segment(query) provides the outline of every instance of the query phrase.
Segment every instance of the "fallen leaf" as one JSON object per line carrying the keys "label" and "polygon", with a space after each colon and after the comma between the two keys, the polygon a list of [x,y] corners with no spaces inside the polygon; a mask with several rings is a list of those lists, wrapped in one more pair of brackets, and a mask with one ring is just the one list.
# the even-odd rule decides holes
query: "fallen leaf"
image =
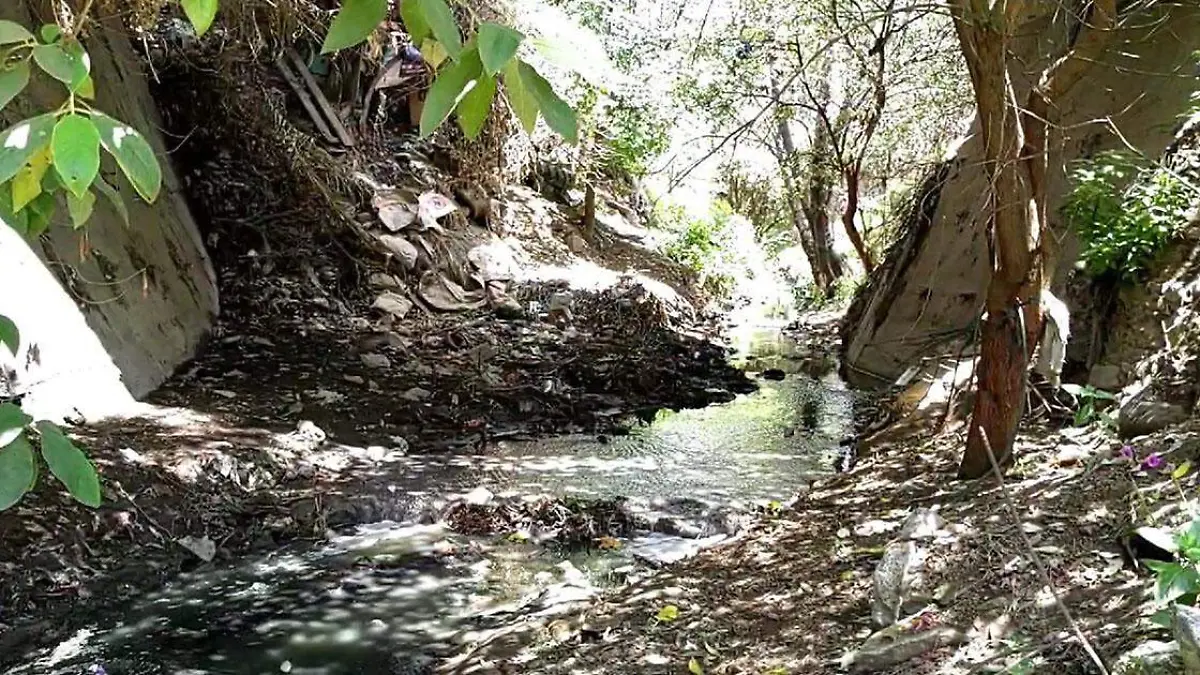
{"label": "fallen leaf", "polygon": [[660,609],[656,616],[656,618],[659,622],[668,623],[675,621],[679,615],[679,610],[677,606],[673,605],[666,605]]}

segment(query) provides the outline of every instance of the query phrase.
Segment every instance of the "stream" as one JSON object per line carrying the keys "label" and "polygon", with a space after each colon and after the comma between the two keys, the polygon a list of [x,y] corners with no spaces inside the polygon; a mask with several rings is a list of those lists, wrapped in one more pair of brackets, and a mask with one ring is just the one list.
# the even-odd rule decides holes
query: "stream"
{"label": "stream", "polygon": [[[734,528],[720,526],[732,514],[753,514],[755,505],[787,500],[813,477],[827,473],[839,441],[851,426],[853,395],[837,378],[828,359],[806,353],[772,326],[734,336],[739,360],[750,373],[774,369],[774,379],[760,379],[760,391],[703,409],[659,412],[651,422],[612,437],[570,436],[501,444],[488,456],[457,456],[449,463],[484,465],[487,482],[475,488],[486,499],[518,499],[538,495],[592,499],[622,498],[654,526],[604,550],[568,553],[513,536],[469,537],[449,531],[444,524],[379,521],[317,545],[290,547],[223,566],[204,566],[91,622],[68,641],[34,655],[12,675],[106,673],[110,675],[233,675],[282,672],[303,675],[421,673],[438,658],[472,641],[474,633],[524,615],[551,615],[555,608],[584,600],[607,586],[623,583],[737,534]],[[438,493],[438,474],[424,473],[425,491]],[[446,484],[442,493],[462,488]]]}

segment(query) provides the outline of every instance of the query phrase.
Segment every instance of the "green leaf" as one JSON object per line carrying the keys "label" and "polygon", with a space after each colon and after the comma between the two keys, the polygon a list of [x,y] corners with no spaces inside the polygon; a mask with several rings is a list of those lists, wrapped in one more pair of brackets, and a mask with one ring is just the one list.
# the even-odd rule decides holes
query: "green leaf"
{"label": "green leaf", "polygon": [[92,119],[100,133],[100,141],[105,150],[113,156],[124,173],[140,196],[148,203],[152,203],[157,197],[161,189],[162,181],[162,173],[153,149],[143,136],[133,128],[101,113],[91,112]]}
{"label": "green leaf", "polygon": [[193,26],[198,37],[202,37],[210,28],[218,11],[219,0],[181,0],[181,4],[185,14]]}
{"label": "green leaf", "polygon": [[0,45],[17,44],[27,42],[34,40],[34,35],[21,25],[15,22],[6,20],[0,20]]}
{"label": "green leaf", "polygon": [[432,30],[425,18],[419,0],[402,0],[399,10],[403,24],[414,44],[421,44],[425,38],[432,35]]}
{"label": "green leaf", "polygon": [[473,140],[477,138],[487,120],[497,89],[497,84],[495,78],[482,74],[475,82],[475,86],[463,96],[457,108],[457,115],[460,126],[468,139]]}
{"label": "green leaf", "polygon": [[21,121],[0,134],[0,183],[4,183],[12,179],[34,154],[46,146],[50,140],[56,119],[52,113]]}
{"label": "green leaf", "polygon": [[126,226],[130,226],[130,220],[128,210],[122,197],[118,191],[102,177],[98,177],[94,185],[109,201]]}
{"label": "green leaf", "polygon": [[1191,464],[1189,461],[1185,461],[1174,470],[1171,475],[1173,480],[1179,480],[1186,476],[1191,471]]}
{"label": "green leaf", "polygon": [[371,34],[387,16],[388,0],[344,0],[338,13],[331,25],[322,47],[322,54],[326,54],[359,44],[368,38]]}
{"label": "green leaf", "polygon": [[519,46],[525,36],[521,33],[508,27],[488,22],[484,22],[479,26],[477,35],[479,51],[484,70],[489,76],[494,76],[504,68],[513,58],[516,54]]}
{"label": "green leaf", "polygon": [[67,202],[69,214],[73,225],[75,229],[80,229],[85,225],[92,215],[96,201],[96,196],[89,190],[84,193],[82,197],[69,192],[67,194]]}
{"label": "green leaf", "polygon": [[689,672],[693,675],[704,675],[704,669],[701,663],[694,657],[689,660],[688,667]]}
{"label": "green leaf", "polygon": [[578,140],[578,123],[576,115],[569,105],[554,92],[549,82],[539,74],[527,63],[521,61],[520,66],[522,80],[527,85],[532,96],[537,102],[540,110],[550,128],[572,144]]}
{"label": "green leaf", "polygon": [[21,337],[19,329],[14,321],[6,316],[0,314],[0,344],[6,347],[14,357],[19,351],[21,342]]}
{"label": "green leaf", "polygon": [[6,447],[22,434],[25,428],[32,424],[33,419],[24,412],[18,405],[11,403],[2,403],[0,407],[0,448]]}
{"label": "green leaf", "polygon": [[80,85],[76,91],[76,94],[85,99],[90,100],[95,99],[95,86],[94,81],[90,74],[89,74]]}
{"label": "green leaf", "polygon": [[63,115],[55,127],[52,140],[53,162],[56,172],[68,191],[80,198],[86,192],[99,173],[100,161],[100,132],[93,120],[78,114]]}
{"label": "green leaf", "polygon": [[6,69],[0,71],[0,110],[4,109],[11,101],[23,91],[30,81],[31,69],[27,60],[21,60]]}
{"label": "green leaf", "polygon": [[527,133],[532,133],[535,129],[539,113],[538,103],[521,77],[521,71],[519,61],[511,60],[503,68],[503,80],[508,101],[518,119]]}
{"label": "green leaf", "polygon": [[41,194],[43,190],[43,179],[52,161],[50,146],[46,146],[33,155],[12,180],[12,208],[14,212],[21,210]]}
{"label": "green leaf", "polygon": [[427,23],[433,35],[445,48],[447,52],[453,60],[457,61],[464,52],[463,44],[457,23],[452,10],[444,0],[417,0],[423,17]]}
{"label": "green leaf", "polygon": [[34,239],[42,235],[50,226],[56,206],[56,201],[52,193],[43,192],[30,203],[25,211],[28,215],[26,238]]}
{"label": "green leaf", "polygon": [[40,28],[39,33],[43,42],[47,43],[47,44],[56,42],[62,37],[63,33],[61,27],[56,24],[45,24]]}
{"label": "green leaf", "polygon": [[436,77],[427,94],[420,122],[420,136],[425,138],[432,134],[450,114],[467,92],[468,88],[482,74],[482,66],[476,50],[470,50],[457,62],[449,64]]}
{"label": "green leaf", "polygon": [[1156,565],[1151,565],[1151,561],[1145,561],[1146,565],[1157,573],[1156,593],[1156,601],[1161,604],[1166,604],[1188,594],[1196,592],[1200,586],[1200,575],[1195,568],[1174,563],[1160,563]]}
{"label": "green leaf", "polygon": [[424,59],[430,66],[436,70],[442,65],[449,56],[443,45],[434,38],[431,37],[424,40],[421,44],[419,49]]}
{"label": "green leaf", "polygon": [[665,623],[669,623],[678,619],[679,615],[679,610],[677,606],[673,605],[665,605],[660,609],[655,618],[660,622]]}
{"label": "green leaf", "polygon": [[99,507],[101,502],[99,479],[95,469],[84,453],[75,446],[58,427],[51,423],[43,421],[36,424],[40,433],[42,455],[51,471],[67,488],[70,493],[77,501],[94,508]]}
{"label": "green leaf", "polygon": [[90,58],[80,45],[76,41],[68,44],[59,43],[39,45],[33,49],[33,57],[38,66],[49,75],[63,83],[73,92],[77,90],[84,84],[90,72]]}
{"label": "green leaf", "polygon": [[16,504],[32,487],[36,479],[36,463],[32,448],[25,436],[21,436],[0,450],[0,511],[7,510]]}

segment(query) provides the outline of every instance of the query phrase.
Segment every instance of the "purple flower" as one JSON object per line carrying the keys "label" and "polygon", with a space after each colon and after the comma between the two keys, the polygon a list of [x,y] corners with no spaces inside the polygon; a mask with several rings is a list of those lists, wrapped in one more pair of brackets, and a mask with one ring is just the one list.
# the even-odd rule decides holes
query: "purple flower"
{"label": "purple flower", "polygon": [[1123,459],[1131,461],[1136,459],[1136,451],[1132,445],[1125,444],[1119,451],[1119,456]]}
{"label": "purple flower", "polygon": [[418,63],[422,61],[423,57],[420,51],[414,45],[408,45],[401,51],[401,55],[404,60],[411,63]]}
{"label": "purple flower", "polygon": [[1157,470],[1163,467],[1164,463],[1162,456],[1157,453],[1153,453],[1144,459],[1141,464],[1141,468],[1146,471]]}
{"label": "purple flower", "polygon": [[106,669],[100,664],[92,664],[89,669],[89,675],[107,675]]}

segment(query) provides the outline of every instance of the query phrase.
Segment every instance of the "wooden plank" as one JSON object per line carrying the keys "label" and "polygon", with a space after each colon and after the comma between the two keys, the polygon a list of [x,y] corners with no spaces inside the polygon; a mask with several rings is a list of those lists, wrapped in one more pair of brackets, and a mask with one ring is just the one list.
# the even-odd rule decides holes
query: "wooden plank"
{"label": "wooden plank", "polygon": [[356,144],[356,140],[345,127],[337,113],[326,97],[311,73],[307,65],[294,49],[289,49],[288,54],[300,75],[307,85],[311,94],[324,113],[329,123],[338,137],[345,146],[352,147]]}
{"label": "wooden plank", "polygon": [[276,58],[276,66],[292,90],[299,98],[304,108],[322,136],[330,143],[339,143],[337,139],[305,90],[295,75],[281,58]]}

